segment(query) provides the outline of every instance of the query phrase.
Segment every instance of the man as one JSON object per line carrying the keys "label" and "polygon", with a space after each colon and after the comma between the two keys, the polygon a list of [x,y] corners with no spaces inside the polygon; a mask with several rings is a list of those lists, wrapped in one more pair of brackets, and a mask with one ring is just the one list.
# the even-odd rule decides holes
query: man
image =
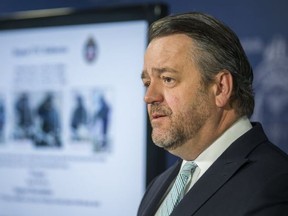
{"label": "man", "polygon": [[[142,79],[146,89],[145,99],[152,127],[152,138],[154,143],[182,159],[151,182],[143,198],[138,211],[138,216],[160,216],[164,215],[181,216],[282,216],[288,216],[288,157],[268,140],[260,124],[256,123],[250,123],[249,118],[253,114],[254,102],[252,86],[253,75],[251,67],[236,35],[226,26],[211,16],[199,13],[189,13],[180,15],[169,16],[153,23],[149,33],[149,43],[145,55]],[[189,175],[183,174],[180,168],[185,166],[193,160],[193,168],[189,168]]]}

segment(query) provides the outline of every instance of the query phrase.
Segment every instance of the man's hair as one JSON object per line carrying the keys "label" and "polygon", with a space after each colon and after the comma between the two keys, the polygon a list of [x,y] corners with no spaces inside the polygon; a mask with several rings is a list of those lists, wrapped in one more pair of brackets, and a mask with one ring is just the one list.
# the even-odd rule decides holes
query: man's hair
{"label": "man's hair", "polygon": [[213,82],[216,75],[221,71],[225,70],[231,73],[233,78],[233,88],[230,103],[240,116],[247,115],[249,118],[252,114],[254,109],[254,96],[252,87],[253,77],[253,71],[237,36],[230,28],[213,17],[202,13],[194,12],[177,15],[168,16],[156,21],[150,26],[149,35],[149,41],[150,41],[156,38],[177,34],[184,34],[190,37],[196,48],[195,52],[192,55],[196,63],[202,74],[202,81],[206,86]]}

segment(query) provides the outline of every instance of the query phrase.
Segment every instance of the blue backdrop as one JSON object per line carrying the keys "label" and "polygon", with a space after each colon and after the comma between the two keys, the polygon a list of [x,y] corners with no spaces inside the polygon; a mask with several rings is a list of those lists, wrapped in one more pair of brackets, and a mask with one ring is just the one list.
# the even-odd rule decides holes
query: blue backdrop
{"label": "blue backdrop", "polygon": [[[167,3],[170,9],[170,13],[175,13],[191,11],[200,11],[209,13],[217,17],[231,27],[239,36],[254,69],[255,78],[254,85],[256,101],[255,112],[252,119],[256,121],[261,121],[267,134],[274,143],[279,146],[288,153],[288,71],[288,41],[288,30],[287,25],[288,15],[287,11],[288,7],[288,1],[284,0],[246,0],[238,1],[220,0],[216,1],[212,0],[191,0],[187,1],[181,0],[164,0],[162,1],[152,1]],[[134,4],[152,2],[145,0],[111,0],[108,2],[104,0],[29,0],[23,1],[19,0],[2,0],[0,4],[0,15],[3,16],[18,11],[66,7],[79,8],[85,8]],[[168,155],[167,160],[167,167],[176,159]]]}

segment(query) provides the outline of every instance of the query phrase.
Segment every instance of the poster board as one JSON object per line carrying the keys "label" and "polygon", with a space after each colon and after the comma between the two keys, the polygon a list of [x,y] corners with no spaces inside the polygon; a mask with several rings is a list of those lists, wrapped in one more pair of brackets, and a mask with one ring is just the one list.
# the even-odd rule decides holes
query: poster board
{"label": "poster board", "polygon": [[0,101],[0,216],[24,216],[67,215],[74,216],[117,215],[134,216],[145,189],[146,181],[147,126],[145,105],[143,100],[144,92],[140,77],[147,40],[148,24],[164,15],[166,8],[161,5],[140,6],[78,11],[68,9],[23,13],[0,20],[0,56],[1,62]]}

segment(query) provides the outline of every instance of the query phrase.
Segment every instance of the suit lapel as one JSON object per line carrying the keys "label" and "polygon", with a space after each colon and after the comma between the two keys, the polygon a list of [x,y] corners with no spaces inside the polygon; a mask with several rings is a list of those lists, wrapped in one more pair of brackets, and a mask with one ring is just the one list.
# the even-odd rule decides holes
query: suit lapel
{"label": "suit lapel", "polygon": [[151,190],[154,193],[144,199],[148,201],[147,202],[146,207],[142,214],[139,215],[143,216],[150,216],[155,214],[160,204],[160,202],[167,190],[170,185],[173,181],[177,175],[181,166],[181,161],[179,161],[158,177],[153,184]]}
{"label": "suit lapel", "polygon": [[246,159],[236,161],[219,161],[210,168],[196,183],[186,195],[172,213],[171,216],[190,216],[194,214],[214,193],[216,193],[219,188],[228,181],[231,176],[241,167],[249,161]]}

